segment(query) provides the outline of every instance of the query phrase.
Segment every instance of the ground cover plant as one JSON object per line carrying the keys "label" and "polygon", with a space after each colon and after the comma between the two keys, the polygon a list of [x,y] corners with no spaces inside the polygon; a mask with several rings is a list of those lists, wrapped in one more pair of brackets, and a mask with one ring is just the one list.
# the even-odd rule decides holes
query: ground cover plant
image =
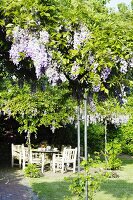
{"label": "ground cover plant", "polygon": [[[114,171],[118,176],[116,177],[108,178],[101,186],[100,190],[96,192],[95,197],[94,195],[94,200],[100,200],[98,199],[105,200],[132,200],[133,198],[133,192],[132,194],[133,188],[133,169],[132,171],[133,165],[133,160],[131,156],[125,156],[121,158],[122,162],[122,166],[120,170]],[[30,179],[30,182],[33,189],[39,196],[41,200],[45,198],[45,200],[49,200],[54,199],[52,200],[62,199],[62,200],[66,198],[74,200],[78,200],[77,196],[72,196],[72,195],[68,188],[69,188],[69,183],[64,180],[65,175],[66,177],[70,176],[70,173],[66,174],[56,173],[54,174],[50,172],[45,172],[44,177],[33,179],[35,178]]]}

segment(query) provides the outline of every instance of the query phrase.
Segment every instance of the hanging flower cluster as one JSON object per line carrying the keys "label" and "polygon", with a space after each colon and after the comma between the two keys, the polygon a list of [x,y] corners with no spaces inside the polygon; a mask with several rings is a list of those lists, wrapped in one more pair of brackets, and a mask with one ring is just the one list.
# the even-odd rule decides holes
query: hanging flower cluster
{"label": "hanging flower cluster", "polygon": [[51,60],[50,66],[48,67],[45,73],[48,78],[49,83],[52,83],[50,84],[54,86],[58,84],[57,83],[61,81],[61,82],[65,82],[66,80],[66,78],[64,74],[62,73],[60,73],[60,67],[57,63],[57,62]]}
{"label": "hanging flower cluster", "polygon": [[106,82],[106,80],[111,72],[111,69],[107,67],[103,69],[101,73],[101,79],[103,79],[103,82]]}
{"label": "hanging flower cluster", "polygon": [[[68,42],[67,40],[68,45],[72,45],[74,50],[79,50],[80,52],[80,49],[84,44],[86,40],[90,37],[90,33],[86,26],[81,25],[78,30],[75,30],[73,35],[72,36],[67,38]],[[79,73],[80,75],[80,66],[75,60],[74,62],[71,69],[71,79],[75,80],[76,78],[77,80]]]}
{"label": "hanging flower cluster", "polygon": [[40,77],[42,71],[47,69],[50,63],[51,59],[50,55],[48,54],[46,44],[47,44],[49,40],[49,36],[48,32],[44,30],[39,33],[33,34],[29,33],[29,31],[24,29],[22,29],[19,27],[15,27],[13,31],[13,43],[11,47],[10,53],[10,57],[14,64],[18,65],[20,61],[24,58],[31,58],[31,60],[32,60],[36,70],[36,73],[37,77]]}
{"label": "hanging flower cluster", "polygon": [[76,80],[80,72],[80,68],[79,63],[78,65],[75,61],[71,69],[71,79],[75,80],[75,78]]}
{"label": "hanging flower cluster", "polygon": [[128,69],[132,69],[133,67],[133,58],[126,60],[123,58],[119,58],[121,57],[115,59],[116,64],[120,66],[120,73],[125,74],[128,72]]}
{"label": "hanging flower cluster", "polygon": [[89,38],[90,37],[90,33],[88,29],[86,29],[88,28],[82,25],[79,27],[79,30],[75,30],[74,32],[73,47],[74,49],[78,49],[84,44],[85,40]]}
{"label": "hanging flower cluster", "polygon": [[38,78],[45,72],[48,78],[48,81],[53,85],[55,85],[59,80],[64,81],[66,80],[64,75],[57,70],[60,67],[56,65],[58,64],[57,63],[52,61],[52,56],[48,49],[47,45],[49,41],[49,35],[47,31],[45,30],[43,30],[39,32],[34,33],[30,33],[28,30],[22,29],[19,27],[15,27],[13,31],[13,43],[11,47],[10,53],[10,57],[13,62],[15,65],[19,65],[19,63],[22,59],[26,58],[30,58],[32,60],[35,67],[35,70],[37,78]]}
{"label": "hanging flower cluster", "polygon": [[[80,74],[84,72],[89,78],[89,74],[97,75],[98,78],[97,81],[92,82],[92,92],[99,92],[101,88],[101,81],[106,87],[106,83],[111,78],[113,74],[113,67],[110,67],[106,64],[100,67],[95,54],[90,49],[85,55],[79,52],[84,48],[86,43],[91,37],[91,33],[85,25],[81,25],[74,30],[70,26],[68,30],[69,34],[66,38],[66,47],[68,48],[68,52],[65,53],[69,55],[69,50],[75,50],[78,52],[76,56],[69,60],[69,66],[70,70],[62,73],[62,63],[63,63],[62,59],[66,57],[60,51],[58,44],[57,49],[53,49],[61,55],[56,61],[56,57],[53,58],[53,51],[52,47],[49,47],[50,37],[49,33],[45,30],[40,31],[33,33],[27,30],[23,29],[19,27],[15,27],[13,31],[13,43],[11,47],[10,54],[11,59],[15,65],[19,65],[20,61],[26,58],[30,58],[34,65],[37,78],[39,78],[43,72],[48,77],[48,81],[54,86],[59,82],[63,82],[66,81],[66,72],[70,79],[74,80],[78,79]],[[126,60],[122,58],[116,56],[116,58],[110,58],[117,66],[117,71],[124,75],[126,74],[129,68],[133,68],[133,58]],[[57,30],[57,35],[61,31],[63,35],[64,26],[59,26],[61,27]],[[121,94],[118,95],[121,99],[123,98]]]}
{"label": "hanging flower cluster", "polygon": [[[100,113],[97,113],[93,114],[87,115],[87,122],[88,126],[90,124],[96,124],[102,122],[106,121],[104,120],[108,121],[113,124],[117,126],[122,125],[120,124],[125,124],[127,123],[129,119],[129,115],[119,114],[118,115],[114,113],[111,114],[107,116],[101,115]],[[84,120],[84,115],[82,115],[82,119]]]}

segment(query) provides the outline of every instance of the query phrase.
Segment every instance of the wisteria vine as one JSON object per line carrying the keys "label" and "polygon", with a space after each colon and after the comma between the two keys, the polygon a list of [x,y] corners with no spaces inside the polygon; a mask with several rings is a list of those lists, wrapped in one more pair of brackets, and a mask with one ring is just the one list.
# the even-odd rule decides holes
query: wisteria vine
{"label": "wisteria vine", "polygon": [[[43,73],[48,77],[48,81],[54,86],[61,80],[62,82],[66,81],[66,74],[62,72],[62,68],[61,64],[62,60],[60,60],[60,64],[53,56],[52,47],[49,48],[50,37],[49,33],[45,30],[40,31],[31,33],[29,30],[26,30],[19,27],[15,27],[12,34],[13,41],[10,52],[10,57],[15,65],[19,65],[20,61],[26,58],[30,58],[34,65],[37,78],[41,77],[42,73]],[[81,68],[83,65],[83,61],[85,64],[84,69],[88,74],[91,73],[97,74],[99,77],[99,81],[96,83],[92,83],[92,92],[99,92],[101,88],[101,83],[105,83],[109,80],[112,75],[112,67],[104,66],[99,69],[99,65],[97,60],[95,57],[95,53],[89,51],[86,60],[86,55],[81,57],[83,60],[82,64],[78,63],[76,59],[72,61],[71,65],[71,69],[69,73],[69,77],[72,81],[78,79],[81,72]],[[73,35],[69,34],[66,40],[66,44],[74,50],[80,51],[89,39],[91,39],[91,33],[87,27],[83,25],[81,25],[73,31]],[[120,73],[124,75],[128,72],[128,69],[133,68],[133,58],[126,60],[124,58],[116,57],[114,61],[118,68]],[[122,92],[119,97],[123,98]],[[60,31],[60,27],[57,31]]]}

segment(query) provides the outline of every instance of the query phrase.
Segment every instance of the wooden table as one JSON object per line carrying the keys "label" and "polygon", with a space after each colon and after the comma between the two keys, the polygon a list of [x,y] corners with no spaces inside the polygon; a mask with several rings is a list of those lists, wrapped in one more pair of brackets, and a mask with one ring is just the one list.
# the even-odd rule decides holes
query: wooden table
{"label": "wooden table", "polygon": [[55,150],[53,149],[49,150],[45,149],[43,151],[43,147],[41,150],[41,148],[39,149],[30,149],[34,152],[47,153],[59,153],[59,150]]}
{"label": "wooden table", "polygon": [[41,153],[42,155],[42,165],[41,170],[43,174],[44,168],[44,167],[46,159],[46,154],[49,154],[53,156],[54,152],[55,154],[60,152],[58,151],[60,150],[56,150],[52,149],[51,150],[43,149],[39,148],[41,149],[31,149],[31,152],[36,153]]}

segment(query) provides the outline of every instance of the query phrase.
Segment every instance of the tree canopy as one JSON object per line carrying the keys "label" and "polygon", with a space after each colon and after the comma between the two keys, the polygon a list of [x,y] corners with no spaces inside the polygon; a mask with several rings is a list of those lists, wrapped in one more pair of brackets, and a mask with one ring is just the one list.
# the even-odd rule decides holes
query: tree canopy
{"label": "tree canopy", "polygon": [[[128,10],[128,14],[123,15],[123,12],[111,12],[106,6],[106,1],[97,1],[93,0],[87,1],[83,0],[77,1],[63,1],[63,4],[60,0],[52,1],[29,1],[20,0],[22,1],[1,0],[2,8],[2,14],[4,18],[2,21],[6,30],[7,35],[10,39],[12,51],[10,51],[10,56],[13,61],[19,68],[23,69],[22,61],[25,61],[24,67],[31,69],[35,65],[37,76],[39,76],[43,71],[48,77],[50,82],[64,81],[64,74],[78,96],[82,89],[87,88],[91,92],[97,92],[102,91],[106,94],[110,93],[111,95],[120,97],[122,85],[127,85],[128,80],[131,78],[132,65],[132,49],[133,45],[132,36],[132,10]],[[43,63],[36,58],[40,56],[46,59],[42,59]],[[25,47],[20,44],[23,40],[23,44],[27,42]],[[42,41],[40,41],[40,37],[44,37]],[[26,48],[32,48],[33,52],[30,50]],[[48,37],[46,41],[46,36]]]}
{"label": "tree canopy", "polygon": [[[102,0],[66,0],[62,2],[61,0],[42,0],[44,1],[34,0],[1,0],[0,5],[0,28],[1,33],[0,40],[0,68],[2,77],[6,77],[8,74],[12,80],[14,75],[20,80],[32,80],[31,82],[41,79],[43,74],[48,81],[55,88],[48,90],[56,94],[56,86],[65,81],[69,83],[69,88],[71,88],[76,99],[80,100],[83,96],[84,92],[87,90],[91,101],[95,95],[100,100],[104,101],[109,96],[117,98],[121,104],[123,103],[127,92],[132,84],[133,54],[133,14],[131,9],[127,8],[115,12],[106,7],[106,1]],[[35,95],[27,97],[25,93],[22,93],[20,98],[18,93],[17,99],[21,102],[33,101],[33,108],[36,109],[36,104],[43,95],[37,93],[38,97]],[[16,117],[18,112],[22,114],[21,112],[25,107],[30,108],[27,104],[21,107],[16,110]],[[9,101],[12,105],[8,107],[15,106],[15,97]],[[52,102],[50,98],[45,104],[51,106],[48,102]],[[50,93],[54,104],[54,96]],[[30,110],[29,111],[29,116],[32,116]],[[45,124],[45,119],[41,121]],[[13,108],[15,114],[15,107],[11,107]],[[46,90],[46,95],[49,95]],[[54,108],[56,111],[56,106]]]}

